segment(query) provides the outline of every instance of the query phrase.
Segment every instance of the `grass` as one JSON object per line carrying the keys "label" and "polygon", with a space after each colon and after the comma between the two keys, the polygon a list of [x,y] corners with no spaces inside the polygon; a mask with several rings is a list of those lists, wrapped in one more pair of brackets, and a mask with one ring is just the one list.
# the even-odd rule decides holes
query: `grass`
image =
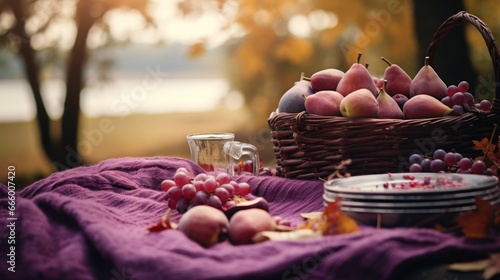
{"label": "grass", "polygon": [[[186,135],[191,133],[208,132],[231,132],[235,133],[237,141],[252,143],[257,147],[265,165],[273,165],[274,157],[272,153],[272,144],[269,138],[269,128],[265,126],[257,126],[253,121],[252,115],[247,109],[237,110],[221,109],[210,111],[185,113],[128,115],[123,117],[116,117],[82,118],[79,145],[80,151],[85,160],[86,164],[93,164],[109,158],[155,156],[172,156],[189,158],[189,150],[186,140]],[[49,175],[53,171],[52,165],[45,156],[38,141],[38,131],[35,121],[17,123],[0,123],[0,130],[2,137],[2,146],[0,150],[0,166],[4,171],[0,170],[0,183],[7,184],[7,167],[12,164],[16,169],[16,185],[21,188]]]}

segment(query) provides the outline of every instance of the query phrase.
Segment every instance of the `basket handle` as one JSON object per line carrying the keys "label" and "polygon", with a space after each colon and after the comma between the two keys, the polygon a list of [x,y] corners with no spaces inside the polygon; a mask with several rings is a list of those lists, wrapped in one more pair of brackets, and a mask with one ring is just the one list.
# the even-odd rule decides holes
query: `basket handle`
{"label": "basket handle", "polygon": [[435,33],[426,55],[429,56],[429,63],[431,63],[435,53],[442,39],[450,29],[464,22],[468,22],[475,26],[481,34],[487,46],[492,61],[493,67],[495,86],[495,98],[493,101],[492,111],[500,112],[500,55],[494,38],[488,26],[476,16],[463,11],[461,11],[447,19],[446,21],[442,23]]}

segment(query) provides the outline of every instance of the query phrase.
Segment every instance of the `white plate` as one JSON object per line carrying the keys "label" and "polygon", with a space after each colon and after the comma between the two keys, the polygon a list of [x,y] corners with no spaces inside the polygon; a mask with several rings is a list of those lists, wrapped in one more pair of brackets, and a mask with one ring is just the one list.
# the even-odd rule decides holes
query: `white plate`
{"label": "white plate", "polygon": [[402,194],[394,195],[370,194],[371,195],[345,193],[337,191],[331,191],[325,188],[325,194],[332,196],[339,197],[346,200],[374,201],[420,201],[424,200],[428,201],[441,200],[447,200],[454,199],[467,198],[479,196],[489,195],[500,192],[500,188],[495,185],[479,189],[474,189],[469,191],[461,192],[456,192],[441,194],[429,194],[419,195],[411,193],[406,192]]}
{"label": "white plate", "polygon": [[[330,180],[324,183],[324,188],[329,191],[346,194],[369,195],[429,195],[470,192],[487,188],[498,184],[498,180],[496,177],[485,175],[446,173],[393,173],[388,174],[362,175],[339,179]],[[413,183],[417,184],[417,187],[404,189],[400,186],[407,186]],[[430,184],[424,184],[428,177]],[[441,180],[447,184],[440,184]],[[387,187],[383,186],[387,183]]]}
{"label": "white plate", "polygon": [[[386,209],[405,209],[424,208],[428,209],[456,207],[469,206],[475,206],[475,197],[471,197],[466,199],[459,199],[444,201],[430,201],[408,202],[383,202],[365,201],[343,200],[341,202],[342,206],[351,207],[383,208]],[[484,200],[493,201],[500,199],[500,193],[496,193],[484,196],[481,196]],[[324,193],[323,198],[326,201],[332,202],[335,201],[335,197]]]}

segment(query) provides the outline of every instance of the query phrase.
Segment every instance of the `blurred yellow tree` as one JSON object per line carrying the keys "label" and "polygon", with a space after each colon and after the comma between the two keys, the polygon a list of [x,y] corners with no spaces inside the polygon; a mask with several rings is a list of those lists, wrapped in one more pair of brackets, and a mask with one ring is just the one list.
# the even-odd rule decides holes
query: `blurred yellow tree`
{"label": "blurred yellow tree", "polygon": [[[379,57],[383,56],[400,65],[410,73],[415,73],[414,59],[416,51],[413,29],[411,1],[335,1],[269,0],[258,1],[248,0],[239,1],[227,0],[198,1],[188,0],[179,3],[179,9],[187,16],[199,15],[208,9],[214,9],[226,19],[227,24],[220,32],[238,28],[237,36],[226,43],[228,54],[227,71],[233,88],[243,93],[248,104],[254,113],[258,122],[262,125],[270,113],[276,109],[281,94],[293,85],[303,71],[307,77],[316,71],[326,68],[336,68],[346,71],[355,60],[358,52],[363,52],[363,63],[368,63],[370,72],[375,76],[381,76],[386,65]],[[193,46],[192,54],[201,55],[204,41]]]}

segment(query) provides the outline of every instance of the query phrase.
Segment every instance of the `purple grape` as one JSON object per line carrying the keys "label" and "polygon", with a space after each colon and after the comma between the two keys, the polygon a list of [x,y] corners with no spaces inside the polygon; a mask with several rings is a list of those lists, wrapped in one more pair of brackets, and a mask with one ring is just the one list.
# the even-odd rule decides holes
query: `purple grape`
{"label": "purple grape", "polygon": [[492,106],[491,102],[488,100],[482,100],[479,104],[479,108],[484,111],[490,111]]}
{"label": "purple grape", "polygon": [[244,182],[238,184],[237,194],[239,194],[241,196],[245,196],[249,194],[250,194],[250,187],[248,183]]}
{"label": "purple grape", "polygon": [[192,201],[192,204],[197,205],[205,205],[207,202],[209,195],[209,194],[203,191],[198,191],[195,195]]}
{"label": "purple grape", "polygon": [[203,181],[195,180],[196,181],[192,181],[194,182],[192,183],[195,188],[197,192],[200,191],[204,191],[204,183]]}
{"label": "purple grape", "polygon": [[224,184],[219,187],[226,189],[227,193],[228,191],[229,197],[230,197],[234,196],[235,192],[235,189],[233,185],[229,184]]}
{"label": "purple grape", "polygon": [[443,171],[445,167],[443,160],[439,159],[433,159],[431,162],[430,167],[431,171],[437,173]]}
{"label": "purple grape", "polygon": [[462,154],[455,152],[456,160],[457,164],[463,157]]}
{"label": "purple grape", "polygon": [[430,168],[431,162],[432,160],[428,158],[424,158],[420,164],[421,166],[422,172],[430,172],[431,170],[431,166]]}
{"label": "purple grape", "polygon": [[396,102],[401,109],[403,109],[404,104],[408,101],[408,97],[402,94],[396,94],[391,97],[396,101]]}
{"label": "purple grape", "polygon": [[457,86],[455,85],[450,85],[449,87],[448,85],[447,92],[449,97],[453,96],[455,93],[459,92],[459,90]]}
{"label": "purple grape", "polygon": [[464,104],[465,97],[463,92],[457,92],[457,93],[453,95],[451,99],[452,103],[452,104],[456,105],[460,105]]}
{"label": "purple grape", "polygon": [[176,186],[175,182],[173,180],[167,179],[163,181],[162,180],[161,186],[162,190],[166,192],[172,187]]}
{"label": "purple grape", "polygon": [[216,195],[220,200],[222,204],[224,204],[228,201],[230,197],[229,193],[226,189],[222,187],[217,187],[214,193],[215,197]]}
{"label": "purple grape", "polygon": [[470,106],[474,106],[474,97],[471,93],[467,92],[462,93],[464,94],[464,104],[466,104]]}
{"label": "purple grape", "polygon": [[464,113],[464,109],[462,105],[453,105],[452,108],[453,112],[452,110],[451,115],[456,116],[460,116]]}
{"label": "purple grape", "polygon": [[225,173],[219,173],[216,178],[216,182],[220,185],[222,185],[230,182],[231,180],[231,176],[229,174]]}
{"label": "purple grape", "polygon": [[472,173],[477,174],[482,174],[487,168],[486,164],[482,161],[481,160],[477,160],[475,161],[474,161],[471,167],[471,169]]}
{"label": "purple grape", "polygon": [[444,157],[446,153],[447,152],[442,149],[438,149],[434,151],[433,155],[433,159],[437,159],[444,160]]}
{"label": "purple grape", "polygon": [[177,202],[178,202],[177,200],[169,199],[168,198],[167,203],[168,207],[173,210],[177,209],[176,208]]}
{"label": "purple grape", "polygon": [[218,185],[215,179],[211,178],[207,178],[204,182],[204,190],[209,193],[213,193],[218,186]]}
{"label": "purple grape", "polygon": [[417,173],[422,172],[422,168],[420,164],[416,163],[414,163],[410,166],[409,171],[413,173]]}
{"label": "purple grape", "polygon": [[207,174],[205,173],[200,173],[196,175],[194,179],[196,181],[205,181],[207,178]]}
{"label": "purple grape", "polygon": [[214,196],[216,195],[211,195],[208,199],[206,203],[206,205],[219,209],[222,209],[222,203],[218,196]]}
{"label": "purple grape", "polygon": [[496,173],[493,169],[489,168],[487,168],[483,173],[484,175],[488,175],[493,176],[491,175],[496,175]]}
{"label": "purple grape", "polygon": [[173,179],[177,186],[181,187],[185,185],[186,184],[190,183],[190,178],[188,174],[183,172],[176,172]]}
{"label": "purple grape", "polygon": [[181,198],[178,202],[177,200],[176,209],[179,213],[184,214],[186,211],[187,213],[188,208],[190,205],[190,204],[189,200],[185,199],[186,198]]}
{"label": "purple grape", "polygon": [[452,108],[453,104],[452,105],[451,97],[449,96],[447,96],[443,98],[442,97],[441,102],[450,108]]}
{"label": "purple grape", "polygon": [[181,190],[182,190],[182,194],[184,198],[188,200],[192,200],[197,192],[197,191],[194,185],[192,184],[187,184],[183,186]]}
{"label": "purple grape", "polygon": [[451,167],[457,163],[457,159],[455,155],[455,153],[449,152],[444,156],[444,160],[443,160],[446,165]]}
{"label": "purple grape", "polygon": [[422,156],[419,154],[418,154],[414,153],[416,154],[411,154],[409,158],[409,163],[412,164],[416,164],[414,163],[420,164],[422,160]]}
{"label": "purple grape", "polygon": [[459,169],[464,170],[469,170],[469,168],[471,168],[473,163],[471,159],[467,158],[462,158],[458,163]]}
{"label": "purple grape", "polygon": [[469,87],[469,83],[466,81],[462,81],[458,84],[457,88],[458,87],[459,92],[464,92],[468,91]]}
{"label": "purple grape", "polygon": [[181,188],[177,186],[173,186],[175,187],[171,187],[166,193],[166,196],[170,199],[177,201],[181,199],[183,197]]}
{"label": "purple grape", "polygon": [[456,173],[463,174],[470,174],[470,171],[468,170],[458,169]]}

